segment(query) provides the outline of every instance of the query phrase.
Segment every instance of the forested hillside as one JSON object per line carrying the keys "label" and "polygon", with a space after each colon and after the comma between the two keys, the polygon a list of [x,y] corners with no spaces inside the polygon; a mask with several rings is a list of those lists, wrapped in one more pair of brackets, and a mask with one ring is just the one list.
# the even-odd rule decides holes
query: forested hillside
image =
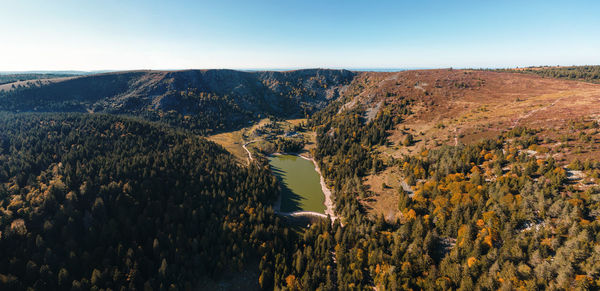
{"label": "forested hillside", "polygon": [[9,84],[0,87],[0,111],[23,112],[90,112],[132,115],[153,121],[158,121],[174,126],[191,130],[196,133],[205,134],[216,131],[242,127],[253,121],[265,116],[288,117],[302,117],[326,106],[330,99],[336,98],[352,80],[354,72],[338,70],[311,69],[285,72],[247,72],[228,70],[149,71],[116,72],[71,78],[54,82],[36,83],[16,87]]}
{"label": "forested hillside", "polygon": [[[285,285],[290,289],[313,290],[318,288],[343,290],[368,289],[374,286],[384,290],[415,289],[440,290],[455,289],[466,290],[527,289],[596,289],[600,287],[600,270],[596,262],[600,259],[599,186],[592,182],[582,186],[572,179],[574,171],[582,171],[584,176],[600,178],[600,160],[573,161],[566,169],[549,155],[543,157],[535,154],[547,152],[538,131],[517,127],[499,136],[470,145],[448,146],[418,152],[386,164],[380,162],[375,152],[366,150],[370,145],[385,142],[385,135],[378,137],[377,128],[386,128],[402,120],[387,121],[385,109],[372,124],[360,119],[365,113],[358,111],[334,115],[326,113],[336,112],[339,105],[334,104],[313,119],[313,125],[318,127],[319,144],[316,157],[336,192],[337,211],[345,225],[315,225],[305,232],[286,275]],[[370,220],[360,201],[362,197],[372,195],[361,183],[361,178],[384,168],[398,168],[412,189],[410,193],[398,188],[400,219],[388,222],[381,216]],[[598,131],[599,124],[593,122],[590,126]],[[276,266],[280,272],[286,268]],[[375,128],[371,125],[380,122]]]}
{"label": "forested hillside", "polygon": [[135,120],[106,115],[40,114],[1,115],[0,124],[0,290],[14,290],[32,288],[36,290],[80,290],[136,288],[171,289],[195,288],[202,277],[218,277],[223,271],[243,269],[248,262],[276,252],[280,254],[284,232],[270,205],[278,195],[276,181],[263,166],[241,167],[221,148],[201,138]]}
{"label": "forested hillside", "polygon": [[600,83],[600,66],[568,66],[564,67],[561,66],[557,67],[532,67],[516,69],[510,69],[502,70],[500,71],[514,72],[518,72],[525,73],[534,74],[545,77],[565,79],[582,81],[596,83]]}

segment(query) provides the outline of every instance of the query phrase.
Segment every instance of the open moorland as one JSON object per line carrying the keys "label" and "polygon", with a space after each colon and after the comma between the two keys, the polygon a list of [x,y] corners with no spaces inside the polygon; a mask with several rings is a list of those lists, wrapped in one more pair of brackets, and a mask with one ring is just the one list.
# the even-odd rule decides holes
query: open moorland
{"label": "open moorland", "polygon": [[[600,157],[598,129],[582,128],[583,124],[600,120],[600,85],[582,82],[541,77],[534,75],[472,70],[425,70],[394,73],[365,73],[358,75],[353,84],[362,90],[343,105],[347,107],[362,105],[367,110],[383,110],[382,104],[393,104],[402,100],[411,100],[411,112],[402,123],[388,131],[387,143],[373,148],[385,162],[445,145],[472,144],[486,138],[492,138],[505,131],[518,127],[536,128],[544,138],[540,146],[551,151],[554,158],[564,165],[576,159],[583,160]],[[364,203],[374,211],[392,218],[396,213],[398,183],[404,178],[392,168],[380,173],[367,176],[365,182],[377,196]],[[413,141],[407,147],[404,143],[409,134]],[[382,183],[390,186],[381,188]]]}

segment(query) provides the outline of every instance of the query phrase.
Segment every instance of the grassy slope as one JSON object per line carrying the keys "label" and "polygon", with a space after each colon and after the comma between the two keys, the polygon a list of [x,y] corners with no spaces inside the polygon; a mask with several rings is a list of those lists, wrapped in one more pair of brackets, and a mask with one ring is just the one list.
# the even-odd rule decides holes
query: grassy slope
{"label": "grassy slope", "polygon": [[[578,139],[579,132],[573,132],[571,121],[583,119],[588,120],[600,120],[600,85],[581,82],[538,77],[534,75],[480,71],[450,70],[427,70],[393,73],[363,73],[354,82],[361,84],[365,89],[347,104],[360,104],[367,108],[373,108],[381,101],[392,103],[403,98],[413,99],[412,114],[407,120],[390,132],[389,144],[375,149],[385,161],[390,162],[405,155],[415,155],[426,149],[433,148],[443,144],[472,143],[485,138],[495,137],[500,133],[515,126],[525,126],[541,130],[541,136],[549,137],[547,147],[553,148],[552,154],[564,165],[576,158],[582,160],[587,158],[600,156],[600,147],[596,145],[600,137],[595,131],[589,129],[586,134],[592,135],[591,142],[582,141]],[[374,213],[381,213],[391,219],[397,215],[397,194],[399,182],[403,178],[393,166],[382,172],[365,178],[364,182],[376,195],[362,202]],[[416,143],[409,147],[402,146],[402,142],[408,132],[415,136]],[[566,133],[569,141],[561,143]]]}

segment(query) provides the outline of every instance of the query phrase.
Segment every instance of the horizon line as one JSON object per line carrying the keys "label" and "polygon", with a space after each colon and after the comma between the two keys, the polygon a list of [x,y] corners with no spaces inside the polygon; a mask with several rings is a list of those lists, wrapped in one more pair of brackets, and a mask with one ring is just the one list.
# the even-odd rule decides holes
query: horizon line
{"label": "horizon line", "polygon": [[217,68],[206,68],[154,69],[143,68],[135,69],[109,69],[87,70],[75,70],[67,69],[47,70],[43,69],[35,70],[0,70],[0,74],[55,74],[57,73],[79,75],[77,74],[91,74],[117,72],[138,71],[175,71],[198,70],[230,70],[251,72],[264,71],[279,71],[277,72],[300,70],[321,69],[359,71],[366,72],[396,72],[414,70],[456,69],[461,70],[483,70],[529,68],[552,67],[571,67],[594,66],[599,66],[596,64],[586,64],[584,65],[541,65],[519,66],[501,66],[479,67],[419,67],[334,67],[284,67],[242,68],[227,67]]}

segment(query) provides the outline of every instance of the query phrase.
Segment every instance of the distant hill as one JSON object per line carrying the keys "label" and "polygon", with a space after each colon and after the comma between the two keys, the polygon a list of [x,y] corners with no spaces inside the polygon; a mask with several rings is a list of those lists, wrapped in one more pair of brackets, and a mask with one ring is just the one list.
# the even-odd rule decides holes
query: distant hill
{"label": "distant hill", "polygon": [[[350,109],[360,105],[368,119],[372,119],[389,104],[410,100],[416,105],[411,107],[415,113],[407,122],[421,125],[427,137],[437,141],[472,140],[482,136],[482,131],[498,133],[517,120],[520,125],[551,124],[565,119],[573,112],[586,112],[594,108],[593,99],[576,97],[582,95],[593,97],[597,89],[594,85],[551,78],[543,79],[532,74],[580,80],[595,80],[597,67],[579,67],[533,68],[522,71],[501,72],[447,69],[394,72],[358,72],[343,70],[311,69],[287,71],[184,70],[180,71],[130,71],[23,81],[0,85],[0,111],[19,112],[81,112],[131,115],[191,130],[196,133],[205,134],[243,127],[252,121],[265,117],[293,118],[305,116],[324,108],[334,100],[344,103],[338,110]],[[564,102],[564,106],[551,107],[541,112],[562,110],[545,116],[562,118],[547,120],[525,114],[531,106],[542,106],[546,100]],[[462,118],[455,121],[456,117],[469,114],[480,117],[476,120]],[[556,94],[560,94],[564,98],[553,98],[548,94]],[[579,102],[567,102],[567,98],[578,98]],[[523,71],[530,74],[516,74]]]}
{"label": "distant hill", "polygon": [[108,73],[16,84],[7,84],[0,86],[0,110],[15,112],[98,112],[139,116],[149,120],[160,121],[202,133],[239,126],[265,115],[277,117],[302,117],[327,105],[329,100],[336,98],[352,80],[356,73],[343,70],[308,69],[282,72],[246,72],[230,70],[141,71]]}
{"label": "distant hill", "polygon": [[41,70],[37,71],[33,70],[34,71],[0,71],[0,75],[21,74],[38,74],[59,75],[82,75],[93,74],[110,72],[110,70],[90,71],[79,71],[69,70],[61,71],[45,70]]}
{"label": "distant hill", "polygon": [[0,73],[0,85],[12,83],[25,81],[32,80],[36,80],[49,79],[65,77],[73,76],[73,74],[61,73]]}

